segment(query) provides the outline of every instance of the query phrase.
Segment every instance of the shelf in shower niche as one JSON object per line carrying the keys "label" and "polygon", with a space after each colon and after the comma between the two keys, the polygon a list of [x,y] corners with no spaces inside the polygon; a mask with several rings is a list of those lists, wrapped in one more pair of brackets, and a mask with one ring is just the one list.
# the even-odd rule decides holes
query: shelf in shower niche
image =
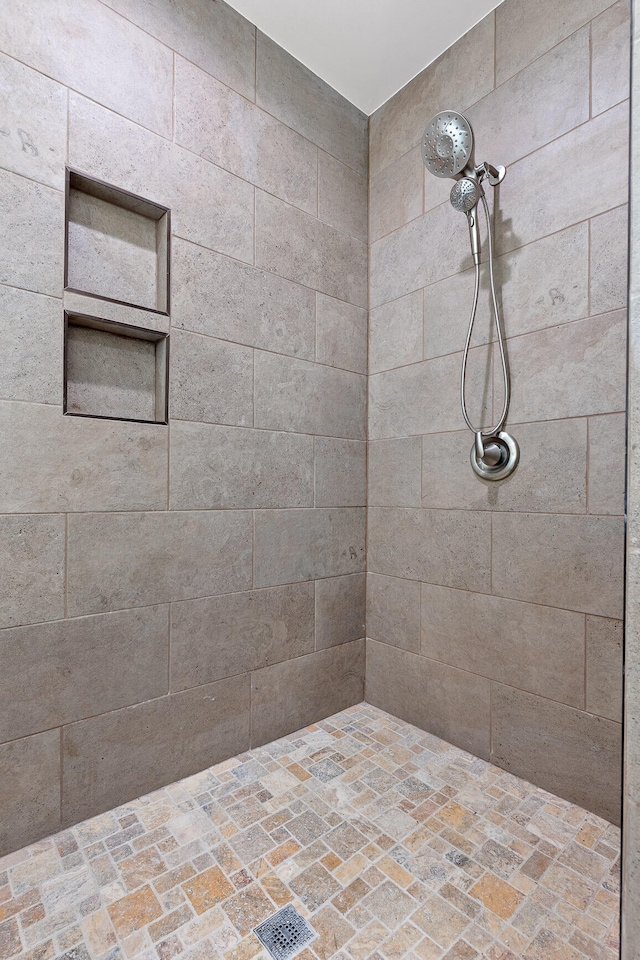
{"label": "shelf in shower niche", "polygon": [[166,333],[65,311],[64,386],[64,414],[74,416],[166,424],[168,420],[168,367],[169,339]]}
{"label": "shelf in shower niche", "polygon": [[67,167],[66,176],[64,289],[113,302],[131,305],[154,313],[169,314],[170,244],[170,209]]}

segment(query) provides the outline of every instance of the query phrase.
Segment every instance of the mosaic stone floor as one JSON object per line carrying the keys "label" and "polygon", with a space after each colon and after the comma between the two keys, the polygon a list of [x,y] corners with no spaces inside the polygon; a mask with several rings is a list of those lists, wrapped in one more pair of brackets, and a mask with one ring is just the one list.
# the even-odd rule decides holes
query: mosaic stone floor
{"label": "mosaic stone floor", "polygon": [[288,737],[225,762],[0,860],[0,958],[140,960],[269,960],[251,929],[286,903],[293,902],[320,935],[299,957],[303,960],[459,960],[529,958],[533,960],[615,960],[618,950],[619,831],[608,823],[364,703]]}

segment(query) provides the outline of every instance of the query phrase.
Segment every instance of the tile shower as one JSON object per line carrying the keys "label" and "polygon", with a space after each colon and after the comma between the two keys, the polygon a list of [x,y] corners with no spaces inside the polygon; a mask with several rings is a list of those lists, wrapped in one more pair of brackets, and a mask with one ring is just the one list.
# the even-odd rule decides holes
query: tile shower
{"label": "tile shower", "polygon": [[[274,911],[290,897],[326,931],[304,960],[457,957],[610,958],[616,953],[617,848],[620,802],[629,18],[626,3],[507,0],[368,119],[220,0],[54,0],[46,6],[6,0],[0,20],[0,210],[0,555],[5,583],[0,600],[0,855],[0,956],[54,956],[252,957],[256,941],[223,907],[203,913],[211,931],[193,941],[171,926],[181,909],[185,926],[201,913],[182,881],[151,893],[163,912],[123,934],[108,909],[152,879],[128,880],[118,864],[141,854],[201,876],[218,864],[230,900],[245,888]],[[447,203],[448,187],[425,174],[417,146],[426,120],[449,106],[468,114],[482,154],[509,167],[493,208],[513,392],[509,422],[521,443],[522,462],[508,484],[481,484],[467,465],[471,435],[460,427],[458,379],[470,280],[466,225]],[[286,791],[332,830],[361,816],[370,849],[353,875],[310,839],[277,864],[258,853],[223,865],[214,849],[258,821],[277,847],[299,843],[280,816]],[[471,391],[489,420],[502,401],[485,295],[471,358]],[[170,211],[169,297],[161,296],[162,243],[130,215],[125,194]],[[92,196],[86,177],[121,191],[109,216],[85,199],[65,235],[65,177]],[[370,892],[384,881],[421,911],[406,942]],[[454,940],[438,933],[424,903],[438,894],[437,908],[478,918]],[[197,826],[237,781],[246,786],[235,814],[212,819],[211,836]],[[397,785],[439,777],[428,814]],[[104,300],[144,252],[148,282]],[[185,825],[152,828],[140,811],[163,802]],[[445,876],[406,872],[413,855],[443,860]],[[59,874],[78,879],[85,870],[92,894],[56,893]],[[168,425],[155,364],[168,339]],[[501,843],[511,866],[484,864],[478,851],[489,842]],[[369,825],[397,806],[392,822],[419,825],[396,836]],[[519,867],[537,856],[555,862],[547,882]],[[296,877],[307,871],[328,897],[311,904]],[[473,894],[485,870],[486,884],[510,883],[497,900]],[[75,366],[65,362],[64,315],[76,347]],[[63,276],[68,238],[76,243],[75,274]],[[65,372],[78,407],[62,413]],[[321,763],[339,779],[323,795]],[[593,890],[568,889],[587,868]],[[284,756],[287,789],[275,788]],[[107,248],[114,271],[99,272]],[[123,844],[109,839],[133,827]]]}

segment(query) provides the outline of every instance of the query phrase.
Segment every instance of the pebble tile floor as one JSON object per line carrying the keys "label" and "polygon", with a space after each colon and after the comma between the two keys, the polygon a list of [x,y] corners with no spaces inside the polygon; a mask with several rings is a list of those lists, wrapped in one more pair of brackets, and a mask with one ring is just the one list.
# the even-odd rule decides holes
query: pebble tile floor
{"label": "pebble tile floor", "polygon": [[95,960],[270,960],[252,929],[290,901],[307,917],[319,936],[298,957],[302,960],[459,960],[529,958],[536,960],[612,960],[618,955],[619,829],[589,813],[364,703],[276,742],[236,757],[0,859],[0,958]]}

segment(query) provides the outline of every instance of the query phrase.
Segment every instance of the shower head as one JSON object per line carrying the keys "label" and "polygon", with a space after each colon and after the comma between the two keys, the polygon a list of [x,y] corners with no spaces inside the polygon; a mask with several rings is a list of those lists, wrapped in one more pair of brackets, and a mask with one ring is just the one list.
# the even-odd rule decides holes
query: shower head
{"label": "shower head", "polygon": [[452,177],[457,179],[467,167],[473,168],[473,133],[469,122],[462,114],[452,111],[445,111],[434,116],[425,129],[421,147],[424,164],[431,173],[440,178]]}
{"label": "shower head", "polygon": [[468,177],[463,177],[455,182],[450,193],[450,202],[454,209],[463,213],[467,213],[476,206],[483,192],[481,187],[478,182]]}

